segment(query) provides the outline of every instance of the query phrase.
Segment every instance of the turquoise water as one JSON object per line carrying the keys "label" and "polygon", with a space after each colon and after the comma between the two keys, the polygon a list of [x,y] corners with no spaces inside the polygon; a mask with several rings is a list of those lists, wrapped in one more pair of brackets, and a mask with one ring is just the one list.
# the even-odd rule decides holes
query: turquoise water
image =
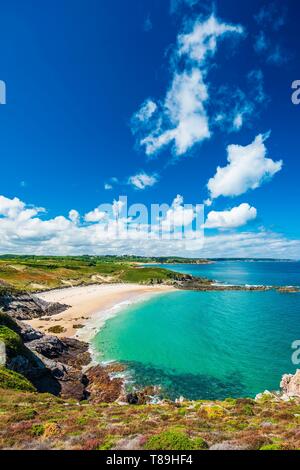
{"label": "turquoise water", "polygon": [[[166,394],[172,398],[182,395],[190,399],[217,398],[251,396],[266,389],[278,389],[282,373],[294,373],[297,367],[291,363],[292,350],[291,345],[293,341],[300,338],[300,294],[282,294],[275,292],[199,292],[178,291],[157,296],[145,302],[133,305],[107,322],[105,326],[94,339],[95,346],[102,354],[102,360],[115,360],[125,363],[129,368],[136,385],[158,384],[162,386]],[[235,283],[240,279],[238,283],[300,285],[300,263],[273,263],[271,272],[264,263],[236,263],[232,265],[232,279],[228,263],[203,266],[178,265],[175,269],[182,271],[200,275],[206,275],[224,282]],[[211,274],[218,272],[218,277]],[[272,278],[271,282],[266,280]]]}
{"label": "turquoise water", "polygon": [[210,278],[222,283],[234,284],[270,285],[285,285],[300,286],[300,262],[253,262],[223,261],[210,264],[196,265],[160,265],[169,269],[197,276]]}

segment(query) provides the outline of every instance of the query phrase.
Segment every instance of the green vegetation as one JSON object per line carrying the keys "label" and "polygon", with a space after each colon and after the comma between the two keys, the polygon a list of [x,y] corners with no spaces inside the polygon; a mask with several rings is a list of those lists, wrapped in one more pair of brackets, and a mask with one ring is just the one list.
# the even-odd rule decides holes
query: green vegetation
{"label": "green vegetation", "polygon": [[6,314],[0,310],[0,326],[4,326],[17,333],[18,333],[20,329],[19,328],[16,322],[7,314]]}
{"label": "green vegetation", "polygon": [[61,334],[65,332],[66,331],[65,328],[64,328],[60,325],[57,325],[50,327],[48,330],[49,333],[57,334]]}
{"label": "green vegetation", "polygon": [[[50,449],[93,450],[120,449],[182,450],[205,449],[217,444],[230,445],[243,449],[258,450],[295,450],[300,448],[299,422],[299,400],[279,401],[275,397],[267,402],[263,400],[251,401],[243,399],[219,401],[185,401],[179,405],[169,402],[136,406],[104,403],[94,404],[86,401],[78,403],[74,400],[66,400],[47,394],[31,393],[8,389],[0,391],[0,448],[33,449],[45,448]],[[213,416],[208,417],[207,409],[214,410]],[[252,413],[250,416],[246,403],[252,407]],[[216,407],[224,411],[216,413]],[[19,376],[9,371],[14,377]],[[182,409],[186,413],[178,413]]]}
{"label": "green vegetation", "polygon": [[207,443],[201,438],[191,439],[185,432],[174,430],[169,430],[150,437],[145,446],[145,449],[152,450],[194,450],[207,449],[208,447]]}
{"label": "green vegetation", "polygon": [[17,256],[8,255],[0,257],[0,297],[22,291],[34,292],[54,288],[98,283],[131,282],[147,284],[168,283],[179,279],[183,279],[184,275],[154,266],[147,266],[143,267],[141,263],[160,262],[183,262],[183,259],[175,258],[170,259],[166,258],[141,258],[132,256],[116,257],[109,256],[53,257]]}
{"label": "green vegetation", "polygon": [[[0,387],[1,389],[11,389],[31,392],[35,391],[35,389],[33,385],[23,376],[22,375],[1,366],[0,369]],[[0,394],[3,393],[3,390],[1,391],[0,389]]]}
{"label": "green vegetation", "polygon": [[9,357],[13,357],[19,355],[24,354],[24,349],[23,343],[20,336],[17,333],[6,326],[4,326],[0,325],[0,341],[4,342],[6,349],[7,354]]}
{"label": "green vegetation", "polygon": [[279,444],[268,444],[270,445],[265,445],[260,448],[260,450],[270,451],[274,451],[275,449],[275,451],[282,450],[282,446]]}

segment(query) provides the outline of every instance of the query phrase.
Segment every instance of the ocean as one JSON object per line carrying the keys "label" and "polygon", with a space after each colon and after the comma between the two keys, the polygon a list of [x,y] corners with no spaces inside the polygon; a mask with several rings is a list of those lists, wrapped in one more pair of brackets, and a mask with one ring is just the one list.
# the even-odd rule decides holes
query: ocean
{"label": "ocean", "polygon": [[[133,383],[139,386],[158,385],[162,387],[164,395],[173,399],[182,396],[191,399],[223,399],[227,397],[252,397],[265,390],[278,390],[283,373],[294,373],[298,367],[292,361],[292,343],[300,338],[300,294],[294,293],[232,291],[210,292],[177,291],[160,295],[130,306],[113,318],[109,319],[93,340],[93,344],[102,361],[116,360],[126,365]],[[300,262],[262,262],[226,261],[203,265],[167,265],[169,269],[213,279],[220,283],[236,284],[300,286]]]}

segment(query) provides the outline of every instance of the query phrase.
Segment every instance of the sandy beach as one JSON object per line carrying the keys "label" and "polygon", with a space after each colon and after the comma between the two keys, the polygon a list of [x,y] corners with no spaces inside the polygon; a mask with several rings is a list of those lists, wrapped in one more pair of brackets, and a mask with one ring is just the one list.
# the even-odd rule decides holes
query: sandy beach
{"label": "sandy beach", "polygon": [[115,315],[127,305],[144,300],[154,295],[175,290],[174,288],[167,286],[146,286],[138,284],[105,284],[101,285],[95,285],[75,287],[71,287],[49,291],[38,294],[38,297],[49,302],[57,302],[69,305],[71,307],[59,314],[31,320],[27,322],[33,327],[46,333],[54,326],[62,327],[63,331],[59,333],[49,332],[58,336],[76,337],[85,341],[89,341],[101,327],[107,319]]}

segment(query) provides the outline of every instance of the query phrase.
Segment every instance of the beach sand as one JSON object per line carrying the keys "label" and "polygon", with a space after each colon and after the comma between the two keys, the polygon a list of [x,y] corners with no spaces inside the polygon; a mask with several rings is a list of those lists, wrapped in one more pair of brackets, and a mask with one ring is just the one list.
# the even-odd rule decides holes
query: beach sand
{"label": "beach sand", "polygon": [[[105,284],[101,285],[95,285],[75,287],[71,287],[49,291],[42,293],[36,295],[47,302],[57,302],[69,305],[71,307],[59,314],[31,320],[27,322],[34,328],[40,330],[45,333],[54,334],[60,337],[75,337],[85,341],[89,341],[103,325],[107,319],[115,315],[127,305],[144,300],[154,295],[175,290],[173,287],[165,286],[147,286],[136,284]],[[61,333],[48,332],[49,328],[59,326],[63,328]]]}

